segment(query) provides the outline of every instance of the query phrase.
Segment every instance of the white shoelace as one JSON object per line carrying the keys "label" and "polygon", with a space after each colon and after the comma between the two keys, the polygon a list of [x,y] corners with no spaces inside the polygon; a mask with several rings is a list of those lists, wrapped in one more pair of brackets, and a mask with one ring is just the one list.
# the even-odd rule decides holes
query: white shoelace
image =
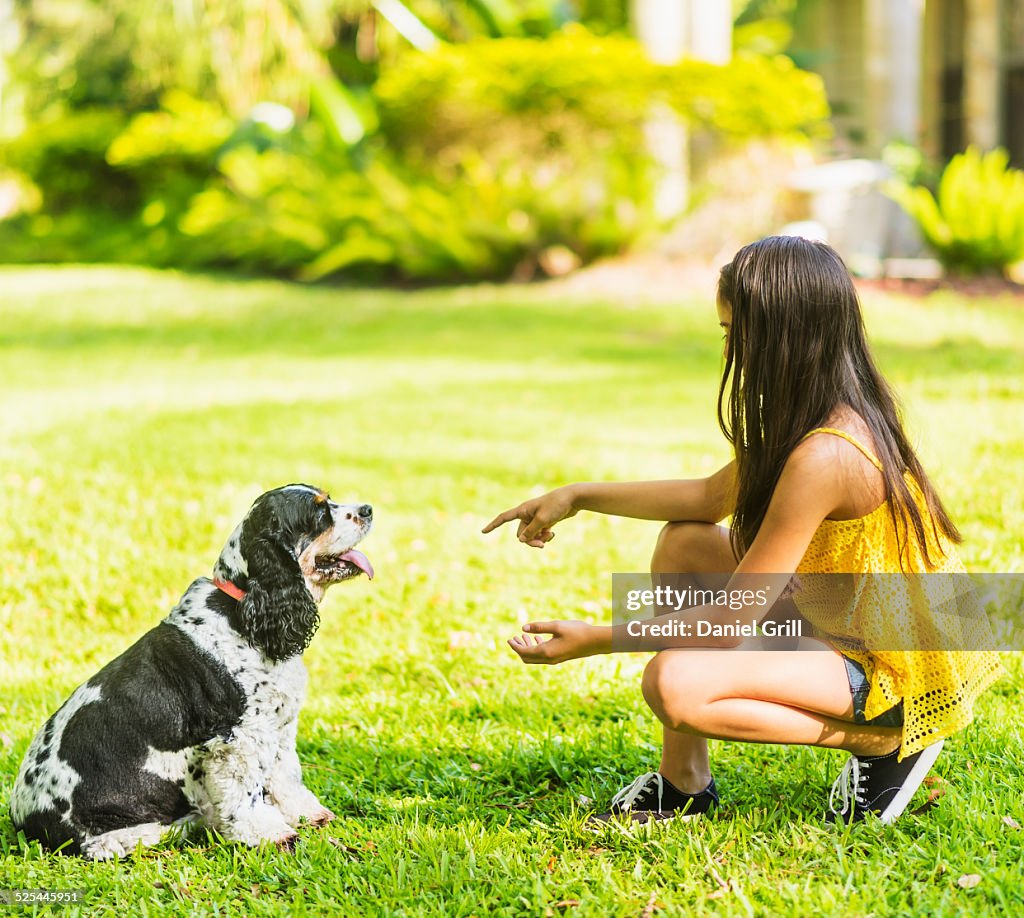
{"label": "white shoelace", "polygon": [[[865,806],[866,801],[863,795],[865,789],[864,784],[868,776],[867,771],[870,767],[870,762],[862,762],[855,756],[851,755],[833,785],[829,795],[829,809],[837,816],[848,816],[851,810],[858,805]],[[841,804],[841,809],[835,809],[836,797]]]}
{"label": "white shoelace", "polygon": [[653,782],[657,784],[658,800],[658,811],[662,811],[662,804],[664,788],[664,778],[657,772],[650,772],[641,775],[628,786],[619,791],[613,798],[611,802],[612,807],[620,806],[623,811],[630,811],[638,798],[644,795],[651,787]]}

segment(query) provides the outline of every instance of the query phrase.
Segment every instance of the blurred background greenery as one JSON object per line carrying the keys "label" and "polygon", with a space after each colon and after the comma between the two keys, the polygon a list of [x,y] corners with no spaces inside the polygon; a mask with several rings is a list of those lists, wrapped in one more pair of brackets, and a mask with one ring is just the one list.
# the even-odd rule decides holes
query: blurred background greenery
{"label": "blurred background greenery", "polygon": [[[341,277],[363,281],[522,280],[565,273],[602,256],[619,255],[669,237],[675,253],[719,263],[748,239],[783,229],[828,239],[857,273],[876,276],[899,271],[1005,276],[1024,258],[1024,172],[1024,136],[1013,112],[1024,112],[1024,0],[959,8],[953,0],[875,4],[858,0],[297,0],[0,0],[0,262],[115,262],[271,274],[305,281]],[[722,53],[702,53],[699,35],[710,26]],[[675,205],[663,206],[665,189],[676,179],[686,186]],[[906,264],[927,248],[936,256],[931,268]],[[821,159],[846,161],[832,172],[814,171]]]}
{"label": "blurred background greenery", "polygon": [[739,150],[753,139],[803,140],[826,131],[828,111],[822,82],[781,53],[790,38],[794,1],[757,0],[735,3],[734,57],[722,66],[688,58],[671,65],[655,64],[628,31],[628,0],[143,0],[12,0],[6,14],[10,42],[0,108],[3,129],[0,258],[6,262],[115,261],[163,266],[232,268],[309,280],[342,274],[363,279],[530,278],[626,250],[664,227],[652,203],[660,168],[643,136],[653,106],[667,107],[716,151]]}

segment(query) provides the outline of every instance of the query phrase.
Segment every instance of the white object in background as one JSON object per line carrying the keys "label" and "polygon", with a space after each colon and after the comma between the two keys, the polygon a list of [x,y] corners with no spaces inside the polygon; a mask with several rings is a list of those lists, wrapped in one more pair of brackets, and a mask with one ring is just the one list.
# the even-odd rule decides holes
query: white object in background
{"label": "white object in background", "polygon": [[372,0],[372,6],[417,50],[426,52],[434,50],[440,43],[436,35],[400,0]]}
{"label": "white object in background", "polygon": [[[732,0],[631,0],[630,9],[634,33],[653,62],[665,65],[675,64],[685,56],[718,64],[728,63],[732,55]],[[655,212],[661,220],[670,220],[684,214],[690,200],[689,135],[685,123],[665,105],[654,105],[645,128],[646,143],[662,173],[655,191]]]}
{"label": "white object in background", "polygon": [[259,102],[253,106],[249,114],[249,119],[253,122],[261,124],[278,133],[287,133],[295,126],[295,116],[291,109],[281,104],[273,102]]}
{"label": "white object in background", "polygon": [[778,231],[778,235],[799,237],[813,241],[828,243],[828,233],[825,227],[819,222],[808,220],[806,221],[798,221],[787,224]]}
{"label": "white object in background", "polygon": [[790,175],[787,182],[789,188],[807,196],[807,218],[825,228],[829,242],[846,261],[853,272],[867,276],[879,276],[882,272],[882,259],[893,253],[896,231],[901,214],[899,206],[882,193],[883,183],[893,175],[888,166],[882,162],[864,159],[852,159],[826,163],[799,170]]}

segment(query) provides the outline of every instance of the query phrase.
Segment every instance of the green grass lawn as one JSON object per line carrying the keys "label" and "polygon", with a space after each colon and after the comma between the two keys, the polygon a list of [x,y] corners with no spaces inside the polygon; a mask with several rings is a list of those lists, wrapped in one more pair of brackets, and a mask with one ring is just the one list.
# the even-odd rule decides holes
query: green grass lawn
{"label": "green grass lawn", "polygon": [[[4,524],[0,531],[0,886],[86,889],[84,914],[627,915],[669,913],[878,915],[1020,913],[1024,771],[1020,664],[981,701],[974,726],[949,742],[937,767],[947,791],[937,807],[887,828],[871,823],[840,831],[820,823],[827,790],[846,755],[805,748],[712,743],[713,763],[725,806],[717,818],[640,833],[594,835],[579,828],[590,800],[599,806],[636,773],[657,767],[658,733],[638,690],[644,656],[603,657],[552,668],[524,668],[504,642],[526,618],[609,616],[611,572],[645,569],[658,525],[583,515],[561,525],[557,540],[541,553],[518,545],[511,530],[480,536],[484,521],[529,495],[570,480],[703,476],[729,458],[713,413],[721,346],[710,290],[687,291],[674,303],[645,306],[561,298],[546,290],[488,287],[420,292],[354,291],[109,268],[0,270],[0,489]],[[363,545],[379,576],[334,588],[322,607],[322,627],[306,656],[312,678],[298,742],[308,784],[340,817],[324,830],[306,830],[294,855],[205,841],[153,849],[129,860],[94,865],[19,844],[5,802],[30,737],[70,691],[162,617],[193,578],[208,573],[228,533],[261,490],[304,480],[375,506],[376,528]],[[1018,304],[938,295],[922,302],[873,295],[865,308],[880,360],[906,401],[908,423],[923,459],[965,533],[964,558],[975,571],[1021,571],[1024,524],[1024,312]],[[957,880],[976,873],[981,882],[965,890]]]}

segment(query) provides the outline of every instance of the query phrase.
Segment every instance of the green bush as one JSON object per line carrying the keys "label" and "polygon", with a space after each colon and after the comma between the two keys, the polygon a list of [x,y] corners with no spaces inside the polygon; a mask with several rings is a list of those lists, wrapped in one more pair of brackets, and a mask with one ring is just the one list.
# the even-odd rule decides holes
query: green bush
{"label": "green bush", "polygon": [[259,150],[242,146],[224,155],[218,164],[222,178],[194,197],[178,228],[191,239],[190,259],[205,264],[237,265],[252,270],[275,271],[310,281],[341,272],[362,276],[436,280],[508,274],[524,247],[523,233],[501,223],[504,214],[490,205],[495,196],[483,194],[481,185],[461,186],[446,195],[381,152],[361,167],[337,150],[321,149],[316,156],[283,149]]}
{"label": "green bush", "polygon": [[0,241],[6,260],[119,260],[165,265],[238,267],[312,280],[340,273],[428,280],[530,275],[554,248],[581,262],[625,249],[654,225],[653,200],[658,174],[645,144],[644,127],[656,103],[731,139],[813,132],[827,115],[821,82],[781,59],[741,57],[725,68],[691,61],[667,68],[652,64],[635,40],[599,36],[571,27],[548,39],[482,40],[399,56],[367,96],[328,78],[311,81],[309,115],[296,125],[290,111],[276,128],[254,115],[238,123],[220,107],[177,91],[165,93],[157,110],[140,111],[130,118],[110,109],[71,112],[27,133],[6,151],[6,162],[39,186],[40,212],[0,224]]}
{"label": "green bush", "polygon": [[690,60],[667,66],[652,63],[638,42],[621,36],[599,37],[573,26],[545,40],[523,39],[476,40],[464,44],[443,46],[431,53],[407,52],[375,85],[383,132],[396,147],[434,155],[468,144],[491,155],[547,156],[567,149],[621,153],[636,149],[652,103],[661,101],[673,107],[681,117],[738,139],[819,132],[829,113],[822,83],[816,75],[798,70],[786,57],[739,56],[725,66]]}
{"label": "green bush", "polygon": [[106,161],[106,150],[127,124],[127,118],[115,109],[89,109],[78,110],[31,124],[25,131],[3,148],[3,161],[6,166],[24,175],[42,191],[41,208],[51,215],[57,215],[86,205],[129,214],[137,205],[138,189],[131,179],[114,168]]}
{"label": "green bush", "polygon": [[3,164],[24,176],[38,191],[38,207],[3,226],[3,253],[6,261],[118,261],[166,265],[180,263],[186,256],[176,224],[194,196],[215,176],[218,153],[239,129],[216,107],[174,91],[166,94],[160,111],[140,113],[131,119],[109,108],[73,111],[39,122],[3,148]]}
{"label": "green bush", "polygon": [[24,198],[31,203],[11,218],[0,223],[0,251],[5,262],[60,261],[131,261],[148,260],[149,250],[138,251],[138,232],[133,226],[143,192],[134,178],[111,165],[106,159],[106,150],[127,124],[126,116],[115,110],[89,108],[38,121],[2,149],[2,164],[28,192]]}
{"label": "green bush", "polygon": [[260,152],[242,149],[217,161],[221,179],[197,195],[179,227],[194,240],[189,252],[254,269],[272,269],[312,280],[340,272],[435,280],[531,273],[550,247],[569,249],[581,262],[624,249],[653,224],[653,191],[657,173],[644,144],[644,126],[656,99],[676,107],[680,114],[736,139],[811,131],[827,113],[819,81],[780,59],[741,58],[726,68],[691,61],[668,69],[650,63],[638,43],[622,37],[598,38],[577,27],[547,39],[481,40],[403,56],[375,85],[372,113],[335,87],[320,86],[314,96],[313,120],[298,128],[291,148]]}
{"label": "green bush", "polygon": [[1009,267],[1024,258],[1024,171],[1008,168],[1009,158],[1005,150],[997,149],[984,154],[972,147],[952,159],[943,172],[935,195],[927,187],[896,179],[888,184],[887,191],[916,221],[926,241],[947,271],[964,275],[1000,274],[1005,276]]}
{"label": "green bush", "polygon": [[667,68],[651,62],[637,41],[620,36],[598,37],[575,26],[546,39],[477,40],[424,54],[410,52],[396,62],[375,85],[381,132],[391,150],[449,195],[462,186],[476,186],[500,216],[497,228],[512,223],[525,229],[520,257],[530,259],[546,246],[565,246],[584,261],[626,248],[654,226],[653,193],[659,173],[645,145],[645,126],[656,103],[671,107],[682,117],[734,142],[767,136],[805,136],[823,129],[828,110],[821,81],[782,58],[739,57],[726,67],[688,60]]}

